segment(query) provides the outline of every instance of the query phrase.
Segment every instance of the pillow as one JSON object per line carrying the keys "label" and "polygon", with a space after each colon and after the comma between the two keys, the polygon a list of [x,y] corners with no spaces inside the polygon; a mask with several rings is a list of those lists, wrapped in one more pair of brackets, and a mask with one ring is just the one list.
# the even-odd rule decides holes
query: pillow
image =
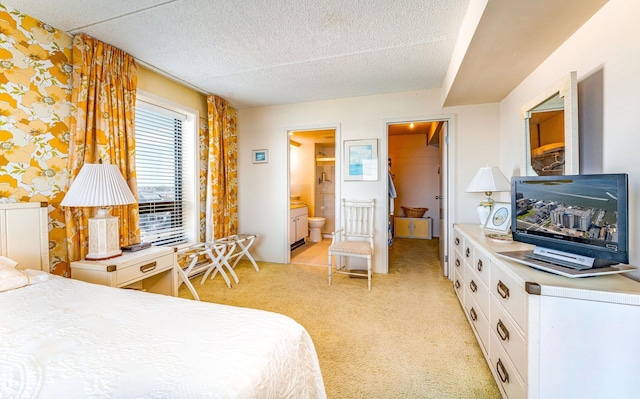
{"label": "pillow", "polygon": [[3,264],[0,264],[0,292],[22,287],[28,285],[30,280],[28,275],[21,271]]}
{"label": "pillow", "polygon": [[41,270],[29,269],[25,269],[21,271],[29,277],[29,285],[35,284],[49,280],[51,275],[48,273]]}
{"label": "pillow", "polygon": [[0,256],[0,292],[22,287],[28,285],[34,284],[49,280],[50,275],[43,271],[30,269],[20,270],[16,269],[18,262],[4,256]]}
{"label": "pillow", "polygon": [[4,256],[0,256],[0,267],[3,266],[14,268],[18,265],[18,262]]}

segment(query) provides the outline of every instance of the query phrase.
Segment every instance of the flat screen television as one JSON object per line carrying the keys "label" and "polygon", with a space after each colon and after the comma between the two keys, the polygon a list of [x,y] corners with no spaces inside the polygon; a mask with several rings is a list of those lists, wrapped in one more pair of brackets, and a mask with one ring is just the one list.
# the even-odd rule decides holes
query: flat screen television
{"label": "flat screen television", "polygon": [[530,257],[540,260],[579,270],[604,267],[619,263],[628,263],[628,176],[624,174],[591,174],[587,175],[544,176],[524,176],[512,177],[511,182],[512,234],[514,240],[537,246]]}

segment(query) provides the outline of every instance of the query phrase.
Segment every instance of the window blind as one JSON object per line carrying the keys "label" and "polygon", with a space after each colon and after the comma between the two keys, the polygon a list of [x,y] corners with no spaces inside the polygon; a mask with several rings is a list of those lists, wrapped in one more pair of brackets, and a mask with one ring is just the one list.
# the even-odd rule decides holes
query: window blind
{"label": "window blind", "polygon": [[136,167],[141,236],[145,242],[151,242],[157,245],[173,245],[187,241],[185,227],[185,205],[183,191],[183,180],[182,123],[183,119],[162,111],[162,108],[155,110],[153,105],[141,103],[145,106],[136,106],[135,132],[136,146]]}

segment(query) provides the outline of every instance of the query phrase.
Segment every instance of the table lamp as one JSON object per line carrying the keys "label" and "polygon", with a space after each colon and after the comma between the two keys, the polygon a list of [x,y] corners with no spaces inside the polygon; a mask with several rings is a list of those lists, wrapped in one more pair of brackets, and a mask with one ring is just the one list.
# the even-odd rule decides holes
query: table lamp
{"label": "table lamp", "polygon": [[484,226],[489,215],[494,202],[491,196],[493,192],[497,192],[510,191],[510,183],[497,167],[486,166],[479,169],[473,179],[465,190],[467,192],[483,192],[486,194],[487,198],[480,202],[477,208],[477,212],[480,220],[480,226]]}
{"label": "table lamp", "polygon": [[84,164],[69,189],[61,203],[62,206],[85,207],[98,207],[94,217],[88,219],[89,237],[88,235],[89,247],[85,260],[102,260],[111,258],[121,255],[118,217],[109,215],[108,206],[131,204],[137,202],[117,166],[100,162],[99,164]]}

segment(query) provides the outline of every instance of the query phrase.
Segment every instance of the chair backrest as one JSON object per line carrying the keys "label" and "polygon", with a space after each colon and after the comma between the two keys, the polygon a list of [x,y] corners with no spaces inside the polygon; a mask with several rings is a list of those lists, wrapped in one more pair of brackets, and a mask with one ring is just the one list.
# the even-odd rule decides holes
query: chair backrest
{"label": "chair backrest", "polygon": [[342,199],[342,226],[344,238],[355,237],[367,238],[372,242],[374,227],[374,217],[375,199],[367,201],[359,201]]}

